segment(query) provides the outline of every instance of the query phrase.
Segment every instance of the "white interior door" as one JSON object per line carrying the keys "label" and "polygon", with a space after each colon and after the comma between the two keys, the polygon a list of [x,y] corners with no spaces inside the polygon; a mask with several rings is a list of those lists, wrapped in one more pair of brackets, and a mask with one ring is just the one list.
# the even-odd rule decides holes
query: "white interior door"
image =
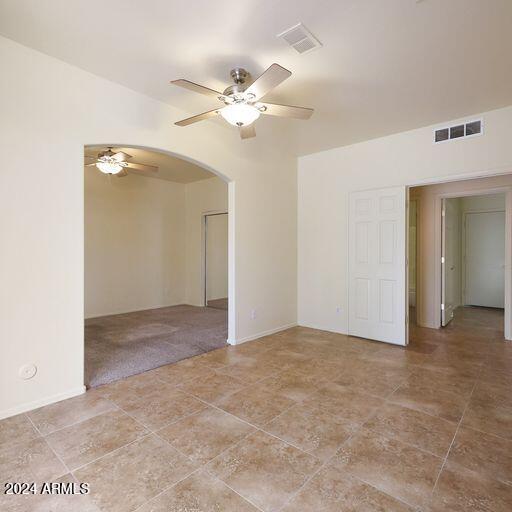
{"label": "white interior door", "polygon": [[401,345],[407,345],[406,282],[406,231],[407,227],[406,212],[406,187],[401,187],[390,188],[352,193],[350,197],[349,228],[349,334],[370,339]]}
{"label": "white interior door", "polygon": [[460,234],[460,210],[458,199],[443,199],[442,214],[442,299],[441,313],[442,326],[446,326],[453,318],[455,309],[460,305],[460,245],[461,241]]}
{"label": "white interior door", "polygon": [[505,212],[479,212],[466,214],[465,221],[465,303],[469,305],[504,308],[504,271],[505,249]]}

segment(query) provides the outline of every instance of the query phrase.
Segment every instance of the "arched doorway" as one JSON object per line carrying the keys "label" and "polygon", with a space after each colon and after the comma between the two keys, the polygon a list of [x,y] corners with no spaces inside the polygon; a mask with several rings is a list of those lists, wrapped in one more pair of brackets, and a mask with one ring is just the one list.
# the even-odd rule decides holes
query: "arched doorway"
{"label": "arched doorway", "polygon": [[[234,215],[231,198],[234,184],[218,173],[190,159],[165,151],[131,145],[93,145],[84,147],[85,291],[85,385],[93,387],[197,355],[224,345],[233,338],[234,284],[233,235]],[[227,246],[218,252],[227,255],[227,309],[209,307],[204,301],[205,268],[203,251],[205,234],[203,224],[207,214],[225,210],[229,219]],[[130,164],[114,174],[105,171],[99,163],[105,154],[113,156]]]}

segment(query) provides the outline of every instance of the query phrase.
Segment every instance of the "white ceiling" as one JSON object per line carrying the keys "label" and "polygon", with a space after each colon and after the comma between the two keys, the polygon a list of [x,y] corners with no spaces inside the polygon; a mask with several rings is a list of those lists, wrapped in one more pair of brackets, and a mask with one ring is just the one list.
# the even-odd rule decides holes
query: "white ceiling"
{"label": "white ceiling", "polygon": [[[123,151],[133,157],[128,161],[158,167],[158,173],[147,172],[149,173],[131,171],[129,172],[142,176],[166,180],[181,183],[189,183],[215,177],[214,174],[194,164],[181,159],[163,153],[151,151],[143,149],[127,147],[114,147],[113,152]],[[100,151],[108,149],[103,146],[89,146],[85,148],[84,154],[88,156],[96,157]],[[89,167],[94,172],[100,172],[94,167]],[[128,179],[128,176],[122,179]]]}
{"label": "white ceiling", "polygon": [[[222,90],[229,82],[229,69],[241,65],[256,76],[275,61],[294,72],[292,76],[267,96],[268,101],[315,107],[316,111],[310,122],[273,118],[259,125],[264,130],[270,120],[282,130],[290,131],[297,154],[304,154],[469,115],[512,104],[512,0],[303,0],[146,0],[137,2],[121,0],[0,0],[0,32],[7,37],[195,114],[216,107],[216,101],[169,85],[170,79],[185,78]],[[301,20],[323,43],[324,48],[304,55],[298,54],[274,36]],[[183,128],[194,134],[194,126]]]}

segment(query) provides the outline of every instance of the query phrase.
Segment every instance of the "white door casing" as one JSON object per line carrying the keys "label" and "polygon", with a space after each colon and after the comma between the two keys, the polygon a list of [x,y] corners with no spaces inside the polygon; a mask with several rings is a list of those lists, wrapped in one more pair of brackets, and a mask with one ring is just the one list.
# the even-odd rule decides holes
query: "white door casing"
{"label": "white door casing", "polygon": [[407,269],[406,258],[407,223],[406,216],[406,204],[407,192],[406,187],[390,188],[351,193],[349,210],[349,334],[360,337],[401,345],[407,345],[406,278]]}
{"label": "white door casing", "polygon": [[505,257],[505,212],[482,212],[466,213],[465,218],[465,304],[476,306],[503,308],[505,293],[504,287]]}

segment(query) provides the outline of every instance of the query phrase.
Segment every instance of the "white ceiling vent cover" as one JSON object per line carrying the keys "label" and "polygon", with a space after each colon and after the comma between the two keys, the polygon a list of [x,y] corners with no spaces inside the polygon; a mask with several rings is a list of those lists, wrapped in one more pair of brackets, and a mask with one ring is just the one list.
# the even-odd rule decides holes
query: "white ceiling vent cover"
{"label": "white ceiling vent cover", "polygon": [[282,39],[299,53],[303,54],[323,46],[320,42],[302,23],[298,23],[298,24],[277,35],[277,37]]}

